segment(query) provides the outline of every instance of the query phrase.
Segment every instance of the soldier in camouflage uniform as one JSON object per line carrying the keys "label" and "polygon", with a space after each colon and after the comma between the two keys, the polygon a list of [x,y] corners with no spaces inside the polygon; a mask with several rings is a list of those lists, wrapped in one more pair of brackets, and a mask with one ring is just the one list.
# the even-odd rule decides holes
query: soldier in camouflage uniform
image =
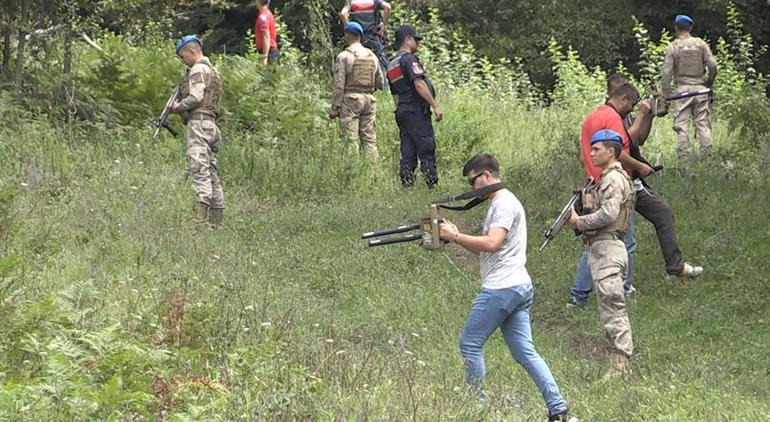
{"label": "soldier in camouflage uniform", "polygon": [[[700,38],[691,36],[690,32],[694,21],[686,15],[677,15],[675,21],[676,39],[666,48],[662,81],[663,96],[670,96],[672,79],[678,92],[711,88],[715,80],[717,72],[716,61],[707,43]],[[712,141],[709,115],[710,97],[702,95],[698,95],[676,101],[673,129],[676,131],[678,140],[677,147],[677,153],[680,158],[688,156],[691,151],[688,135],[689,120],[693,119],[696,131],[700,142],[700,155],[707,155],[712,147]],[[708,76],[704,73],[708,68]]]}
{"label": "soldier in camouflage uniform", "polygon": [[597,294],[600,317],[606,333],[612,344],[614,351],[610,356],[610,367],[604,379],[614,378],[630,371],[630,361],[633,351],[633,345],[631,329],[625,306],[623,290],[623,277],[627,270],[627,251],[623,240],[629,227],[629,221],[634,210],[635,194],[631,180],[618,161],[622,150],[622,136],[611,130],[604,129],[596,132],[590,139],[591,149],[590,154],[594,164],[602,170],[600,183],[583,194],[584,215],[579,216],[573,208],[569,224],[581,231],[583,239],[589,249],[588,262]]}
{"label": "soldier in camouflage uniform", "polygon": [[204,224],[208,221],[215,229],[223,223],[224,198],[222,188],[218,174],[216,154],[222,142],[221,133],[216,121],[220,114],[219,102],[222,90],[221,79],[217,71],[203,54],[200,40],[194,36],[184,36],[177,42],[176,51],[179,58],[188,68],[180,87],[179,100],[173,104],[172,110],[180,114],[183,121],[186,125],[187,151],[190,175],[196,198],[193,221],[197,224]]}
{"label": "soldier in camouflage uniform", "polygon": [[361,146],[366,150],[372,160],[377,160],[378,156],[376,141],[376,99],[373,94],[374,90],[383,88],[383,77],[376,55],[360,43],[363,32],[362,26],[354,21],[345,25],[345,40],[348,45],[347,49],[338,55],[335,61],[332,105],[328,115],[332,118],[339,117],[343,135],[349,143],[357,149]]}

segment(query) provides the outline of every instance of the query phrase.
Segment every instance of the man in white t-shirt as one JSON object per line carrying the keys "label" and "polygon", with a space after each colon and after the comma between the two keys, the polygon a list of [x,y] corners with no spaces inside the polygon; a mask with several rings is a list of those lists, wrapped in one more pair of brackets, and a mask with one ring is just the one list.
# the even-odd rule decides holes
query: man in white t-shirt
{"label": "man in white t-shirt", "polygon": [[[482,289],[474,301],[460,339],[460,349],[466,368],[465,380],[482,402],[487,400],[481,386],[485,373],[483,346],[490,335],[499,327],[513,357],[527,372],[539,389],[548,408],[550,421],[576,420],[569,416],[568,408],[547,365],[534,348],[529,317],[534,292],[530,277],[526,269],[526,251],[527,237],[525,212],[521,204],[512,192],[504,188],[486,195],[491,202],[484,223],[481,237],[460,233],[454,224],[446,219],[440,226],[441,239],[453,242],[474,253],[479,254]],[[492,155],[483,153],[475,156],[464,165],[463,174],[468,180],[472,189],[479,189],[500,182],[499,163]]]}

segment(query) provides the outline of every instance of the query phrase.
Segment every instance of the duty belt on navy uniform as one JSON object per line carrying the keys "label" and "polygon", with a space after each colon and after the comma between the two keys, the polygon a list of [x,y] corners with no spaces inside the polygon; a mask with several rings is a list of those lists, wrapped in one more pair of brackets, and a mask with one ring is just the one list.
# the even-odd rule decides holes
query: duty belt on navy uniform
{"label": "duty belt on navy uniform", "polygon": [[[432,204],[436,204],[440,207],[446,209],[460,211],[470,210],[488,199],[482,196],[495,192],[504,188],[505,187],[503,183],[497,183],[477,189],[473,190],[454,196],[441,200],[433,201]],[[456,206],[442,205],[444,204],[461,200],[465,200],[466,199],[473,199],[462,206]]]}
{"label": "duty belt on navy uniform", "polygon": [[363,89],[351,88],[353,89],[346,89],[344,90],[344,94],[371,94],[375,93],[373,87],[371,90]]}

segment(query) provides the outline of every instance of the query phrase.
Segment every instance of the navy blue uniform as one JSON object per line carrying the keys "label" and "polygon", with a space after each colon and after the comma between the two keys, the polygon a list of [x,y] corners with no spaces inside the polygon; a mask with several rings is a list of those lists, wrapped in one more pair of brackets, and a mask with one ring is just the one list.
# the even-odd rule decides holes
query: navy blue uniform
{"label": "navy blue uniform", "polygon": [[410,186],[414,184],[414,174],[419,158],[421,170],[429,187],[435,186],[438,181],[438,176],[435,161],[435,150],[436,144],[431,119],[430,106],[424,101],[415,88],[414,81],[422,78],[426,83],[432,95],[435,95],[433,87],[426,75],[423,67],[415,55],[408,53],[401,52],[389,63],[387,75],[392,95],[398,96],[398,103],[395,113],[400,135],[400,148],[401,152],[400,171],[400,178],[403,186]]}

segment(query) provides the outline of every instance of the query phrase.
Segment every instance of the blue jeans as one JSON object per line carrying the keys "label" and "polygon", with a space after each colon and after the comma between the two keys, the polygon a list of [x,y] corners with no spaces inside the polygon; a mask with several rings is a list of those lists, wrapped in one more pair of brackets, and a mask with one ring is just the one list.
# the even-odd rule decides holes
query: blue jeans
{"label": "blue jeans", "polygon": [[[593,288],[593,282],[591,273],[588,264],[588,249],[584,248],[577,270],[570,293],[572,297],[576,302],[581,304],[586,302]],[[633,213],[629,222],[629,226],[625,241],[628,257],[627,272],[624,281],[623,289],[624,295],[627,299],[632,283],[632,278],[633,258],[637,245],[635,237],[635,218]]]}
{"label": "blue jeans", "polygon": [[499,327],[513,358],[525,369],[540,391],[549,410],[549,417],[567,411],[567,406],[547,365],[535,349],[533,342],[530,323],[530,309],[533,301],[534,289],[531,283],[504,289],[482,289],[473,303],[460,339],[460,349],[466,368],[465,382],[472,387],[480,389],[485,373],[485,367],[483,355],[483,347],[489,336]]}

